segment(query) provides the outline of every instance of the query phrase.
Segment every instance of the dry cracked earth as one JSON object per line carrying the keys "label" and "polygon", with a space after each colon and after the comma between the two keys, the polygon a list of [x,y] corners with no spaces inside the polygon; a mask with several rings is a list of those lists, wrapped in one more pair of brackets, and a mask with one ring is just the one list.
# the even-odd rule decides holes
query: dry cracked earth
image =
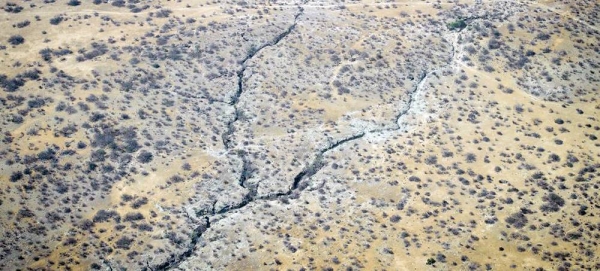
{"label": "dry cracked earth", "polygon": [[274,1],[13,0],[0,2],[0,134],[0,270],[596,270],[600,269],[600,100],[600,4],[594,0],[552,1]]}

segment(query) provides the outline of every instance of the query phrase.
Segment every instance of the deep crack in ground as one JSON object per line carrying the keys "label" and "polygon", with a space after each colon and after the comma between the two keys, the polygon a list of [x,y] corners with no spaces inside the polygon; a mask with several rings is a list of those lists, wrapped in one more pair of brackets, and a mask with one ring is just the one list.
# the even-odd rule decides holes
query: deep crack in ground
{"label": "deep crack in ground", "polygon": [[253,58],[264,49],[268,47],[275,46],[295,29],[297,22],[298,18],[303,14],[303,10],[304,9],[300,8],[299,12],[295,14],[293,23],[283,32],[270,41],[265,43],[258,47],[253,47],[248,51],[246,56],[241,62],[241,69],[237,73],[237,89],[230,101],[229,100],[228,104],[234,107],[234,115],[233,119],[227,122],[227,130],[222,136],[223,143],[226,149],[231,149],[231,138],[230,138],[234,131],[234,124],[238,121],[240,116],[240,112],[237,106],[240,98],[244,91],[243,87],[244,74],[247,68],[247,62]]}
{"label": "deep crack in ground", "polygon": [[[222,136],[223,143],[226,150],[231,150],[231,136],[234,131],[234,125],[239,119],[240,113],[237,106],[240,98],[244,91],[243,87],[244,73],[247,67],[247,62],[255,56],[262,50],[268,47],[275,46],[295,29],[298,19],[303,13],[303,8],[299,7],[299,12],[295,14],[293,23],[285,31],[281,33],[272,40],[263,44],[256,48],[251,48],[246,56],[241,62],[241,68],[237,73],[237,89],[228,104],[234,107],[234,118],[227,123],[227,130]],[[194,228],[193,232],[190,237],[190,242],[187,249],[179,255],[172,254],[166,261],[155,266],[154,268],[147,266],[143,269],[156,270],[168,270],[177,266],[191,256],[194,251],[197,244],[203,233],[211,227],[211,217],[205,215],[204,221]],[[219,214],[224,214],[232,210],[240,209],[256,199],[256,187],[247,189],[250,191],[244,197],[242,201],[238,204],[233,206],[227,206],[217,211],[215,210],[214,203],[210,212],[213,216]],[[244,151],[237,154],[242,161],[242,171],[238,180],[238,183],[241,187],[246,188],[245,182],[250,176],[250,165],[245,156]]]}
{"label": "deep crack in ground", "polygon": [[[211,210],[204,210],[197,212],[206,215],[194,230],[190,237],[191,240],[187,250],[179,255],[173,255],[166,261],[158,265],[154,268],[146,267],[151,270],[168,270],[177,266],[191,256],[195,249],[203,234],[210,228],[212,223],[221,219],[227,214],[233,211],[243,208],[249,204],[261,200],[274,200],[279,198],[292,196],[306,189],[309,184],[303,184],[302,181],[315,175],[326,165],[323,160],[326,153],[348,143],[364,137],[366,134],[390,131],[398,131],[403,128],[400,124],[401,118],[410,112],[415,102],[415,97],[422,87],[428,76],[439,70],[428,71],[423,69],[416,80],[415,85],[408,93],[407,106],[397,114],[395,120],[395,127],[384,129],[378,129],[363,131],[349,137],[334,142],[319,151],[311,163],[307,165],[304,169],[294,176],[293,181],[289,189],[285,192],[270,194],[262,196],[257,196],[257,187],[246,187],[246,182],[251,176],[251,163],[247,161],[245,152],[242,151],[237,154],[242,160],[242,171],[238,180],[238,184],[249,191],[239,203],[216,210],[214,202]],[[298,18],[302,15],[304,9],[300,8],[300,11],[295,15],[293,24],[273,40],[264,44],[256,50],[251,50],[242,63],[242,69],[237,73],[238,77],[238,89],[229,104],[234,106],[235,112],[234,119],[227,124],[228,129],[223,136],[223,142],[227,150],[231,149],[229,137],[233,134],[233,126],[239,118],[239,112],[237,108],[237,104],[243,91],[243,75],[247,67],[246,63],[263,49],[267,47],[276,45],[284,38],[292,32],[296,26]],[[452,53],[449,62],[446,66],[451,65],[454,61],[456,40],[451,43]]]}

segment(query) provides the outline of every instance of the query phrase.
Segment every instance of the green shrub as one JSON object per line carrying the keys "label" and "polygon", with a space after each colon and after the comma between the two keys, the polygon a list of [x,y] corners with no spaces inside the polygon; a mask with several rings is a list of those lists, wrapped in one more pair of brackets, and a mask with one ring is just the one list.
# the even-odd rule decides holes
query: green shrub
{"label": "green shrub", "polygon": [[452,31],[453,30],[459,30],[459,31],[465,28],[466,28],[467,24],[466,23],[463,19],[458,19],[452,22],[447,24],[448,29]]}

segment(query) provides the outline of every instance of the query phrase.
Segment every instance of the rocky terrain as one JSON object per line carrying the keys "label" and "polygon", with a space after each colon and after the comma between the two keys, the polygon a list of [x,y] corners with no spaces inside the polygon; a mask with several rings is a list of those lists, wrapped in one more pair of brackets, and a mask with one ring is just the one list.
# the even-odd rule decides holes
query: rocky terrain
{"label": "rocky terrain", "polygon": [[0,270],[561,270],[600,270],[600,195],[600,91],[600,4],[595,1],[262,1],[17,0],[0,3],[0,90],[2,143],[0,149]]}

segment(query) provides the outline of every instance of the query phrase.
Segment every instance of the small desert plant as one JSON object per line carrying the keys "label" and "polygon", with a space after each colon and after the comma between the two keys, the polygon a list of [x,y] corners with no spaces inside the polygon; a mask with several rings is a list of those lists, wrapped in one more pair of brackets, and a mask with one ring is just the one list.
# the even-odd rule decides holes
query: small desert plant
{"label": "small desert plant", "polygon": [[50,19],[50,21],[49,21],[51,25],[57,25],[63,21],[65,19],[62,16],[58,15]]}
{"label": "small desert plant", "polygon": [[537,33],[539,34],[535,37],[541,40],[545,40],[543,41],[550,39],[551,36],[549,34],[545,33]]}
{"label": "small desert plant", "polygon": [[3,8],[5,12],[12,13],[18,13],[22,11],[23,9],[23,7],[18,5],[17,4],[8,2],[4,8]]}
{"label": "small desert plant", "polygon": [[123,221],[127,222],[134,221],[143,220],[144,218],[144,217],[141,213],[137,212],[132,212],[134,213],[127,213],[125,216]]}
{"label": "small desert plant", "polygon": [[437,164],[437,156],[433,155],[428,156],[425,160],[425,164],[429,165],[433,165]]}
{"label": "small desert plant", "polygon": [[549,193],[548,195],[543,198],[543,199],[546,203],[542,205],[540,209],[544,212],[555,212],[559,211],[561,207],[565,206],[565,200],[561,197],[558,195],[554,193]]}
{"label": "small desert plant", "polygon": [[138,155],[137,160],[141,163],[147,163],[151,162],[153,158],[153,154],[150,152],[144,150]]}
{"label": "small desert plant", "polygon": [[23,173],[20,171],[16,171],[18,172],[13,172],[10,177],[10,181],[12,182],[16,182],[23,178]]}
{"label": "small desert plant", "polygon": [[145,197],[135,200],[131,205],[131,206],[133,209],[137,209],[144,205],[148,203],[148,199]]}
{"label": "small desert plant", "polygon": [[71,0],[66,3],[70,6],[79,6],[81,3],[81,1],[77,0]]}
{"label": "small desert plant", "polygon": [[56,157],[56,152],[52,149],[47,149],[37,154],[38,159],[43,160],[54,160]]}
{"label": "small desert plant", "polygon": [[123,0],[114,0],[116,1],[112,1],[112,6],[119,7],[124,7],[126,4],[127,3]]}
{"label": "small desert plant", "polygon": [[93,220],[94,223],[98,223],[105,222],[112,218],[117,222],[120,222],[120,217],[117,212],[112,210],[108,211],[104,210],[100,210],[94,215]]}
{"label": "small desert plant", "polygon": [[459,19],[456,20],[447,24],[448,29],[452,31],[453,30],[459,30],[459,31],[465,28],[466,28],[467,25],[465,21],[464,20],[459,18]]}
{"label": "small desert plant", "polygon": [[505,219],[505,222],[515,227],[516,228],[522,228],[528,223],[528,219],[526,217],[522,212],[518,212],[511,215]]}
{"label": "small desert plant", "polygon": [[132,244],[134,240],[132,238],[124,237],[123,237],[118,240],[117,240],[115,244],[117,248],[122,249],[126,249],[126,250],[130,249],[131,245]]}
{"label": "small desert plant", "polygon": [[25,39],[20,35],[14,35],[10,37],[9,36],[8,42],[12,45],[16,46],[17,45],[23,44],[25,41]]}
{"label": "small desert plant", "polygon": [[25,20],[25,21],[20,22],[15,25],[15,27],[19,28],[23,28],[28,26],[30,25],[30,21],[29,20]]}
{"label": "small desert plant", "polygon": [[41,56],[43,60],[48,62],[51,61],[52,57],[52,50],[48,48],[47,48],[40,50],[39,53]]}
{"label": "small desert plant", "polygon": [[472,163],[476,161],[477,159],[476,160],[476,155],[472,153],[467,153],[465,157],[467,159],[465,159],[467,163]]}

